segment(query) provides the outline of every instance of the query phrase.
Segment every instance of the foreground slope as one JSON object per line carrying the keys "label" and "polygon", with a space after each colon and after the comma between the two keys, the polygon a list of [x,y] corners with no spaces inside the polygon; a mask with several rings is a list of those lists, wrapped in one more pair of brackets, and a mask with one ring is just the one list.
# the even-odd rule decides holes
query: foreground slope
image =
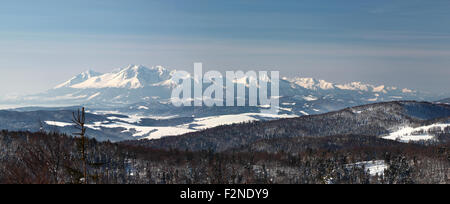
{"label": "foreground slope", "polygon": [[319,137],[306,139],[302,144],[308,148],[297,150],[294,155],[289,151],[263,152],[246,152],[233,150],[217,153],[210,151],[201,151],[197,152],[170,150],[157,150],[146,147],[137,147],[121,143],[99,142],[92,140],[86,141],[87,163],[86,167],[87,181],[83,176],[83,157],[80,150],[80,139],[57,134],[0,131],[0,183],[65,184],[86,182],[90,184],[326,184],[372,184],[441,183],[449,183],[450,163],[448,156],[450,152],[449,144],[443,144],[426,146],[413,144],[405,144],[373,137]]}
{"label": "foreground slope", "polygon": [[223,126],[195,133],[189,133],[185,135],[177,137],[168,137],[157,140],[149,140],[137,144],[158,148],[187,150],[206,150],[210,149],[220,151],[241,147],[262,140],[281,138],[316,137],[320,137],[340,135],[366,135],[376,137],[386,135],[401,127],[408,126],[420,126],[432,121],[441,122],[449,122],[447,117],[450,117],[450,106],[442,104],[436,104],[425,102],[403,101],[405,102],[389,102],[373,104],[349,108],[339,111],[318,115],[264,122],[257,122],[235,125]]}

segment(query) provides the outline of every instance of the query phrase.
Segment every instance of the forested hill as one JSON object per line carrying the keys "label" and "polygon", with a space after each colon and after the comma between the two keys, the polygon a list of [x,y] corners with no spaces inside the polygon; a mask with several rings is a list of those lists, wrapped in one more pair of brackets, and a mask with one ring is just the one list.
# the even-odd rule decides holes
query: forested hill
{"label": "forested hill", "polygon": [[423,102],[407,101],[400,102],[391,102],[379,103],[349,108],[342,110],[319,115],[305,116],[297,118],[287,119],[265,122],[256,122],[223,126],[202,131],[175,137],[167,137],[156,140],[130,141],[125,143],[163,149],[196,150],[210,150],[221,151],[238,148],[263,140],[282,138],[315,137],[320,137],[340,135],[356,135],[377,136],[388,134],[390,129],[402,126],[418,126],[439,119],[450,117],[450,105]]}
{"label": "forested hill", "polygon": [[[83,142],[78,138],[58,134],[0,131],[0,183],[65,184],[79,183],[100,184],[263,184],[316,184],[331,183],[335,184],[370,183],[378,184],[387,183],[391,184],[406,183],[449,183],[449,172],[450,166],[448,158],[450,151],[449,144],[428,145],[406,144],[373,137],[349,136],[298,138],[285,138],[308,149],[296,148],[297,154],[288,153],[289,149],[282,146],[286,151],[250,152],[233,150],[217,153],[210,151],[201,151],[197,152],[170,150],[160,150],[117,143],[98,142],[94,139],[86,140],[86,161],[80,152]],[[83,168],[86,167],[87,181],[83,176]],[[282,142],[282,138],[275,143]],[[259,147],[260,143],[252,147]]]}

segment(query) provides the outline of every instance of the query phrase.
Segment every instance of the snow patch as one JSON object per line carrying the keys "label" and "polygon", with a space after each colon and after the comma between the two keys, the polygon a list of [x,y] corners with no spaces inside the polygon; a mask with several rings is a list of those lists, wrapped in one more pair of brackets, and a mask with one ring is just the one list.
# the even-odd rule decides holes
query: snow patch
{"label": "snow patch", "polygon": [[384,171],[388,169],[388,165],[386,164],[384,160],[376,160],[374,161],[365,161],[346,165],[347,168],[363,168],[364,166],[364,170],[372,176],[376,176],[376,175],[380,176],[384,175]]}
{"label": "snow patch", "polygon": [[224,125],[228,125],[246,122],[258,121],[259,119],[257,118],[268,118],[273,119],[290,118],[299,117],[296,115],[289,115],[285,114],[281,115],[268,114],[260,113],[243,113],[245,114],[231,115],[225,115],[208,117],[195,119],[195,122],[191,123],[192,124],[197,126],[193,128],[197,130],[207,129],[215,127]]}
{"label": "snow patch", "polygon": [[301,111],[299,112],[306,116],[310,115],[308,113],[304,111]]}
{"label": "snow patch", "polygon": [[55,121],[44,121],[47,125],[61,127],[71,126],[75,124],[72,123],[61,122]]}
{"label": "snow patch", "polygon": [[402,127],[398,130],[391,133],[387,136],[382,137],[383,139],[394,140],[406,143],[410,142],[425,141],[434,140],[435,136],[430,134],[429,131],[432,130],[437,130],[441,131],[448,127],[450,127],[450,124],[432,124],[434,125],[423,126],[415,128],[411,127]]}
{"label": "snow patch", "polygon": [[139,106],[138,109],[141,110],[148,110],[149,108],[145,106]]}
{"label": "snow patch", "polygon": [[309,101],[314,101],[318,100],[318,98],[311,95],[303,97],[304,100]]}
{"label": "snow patch", "polygon": [[414,93],[414,91],[406,88],[405,88],[401,90],[403,91],[401,92],[406,93]]}
{"label": "snow patch", "polygon": [[100,95],[102,93],[99,92],[93,95],[88,98],[87,99],[87,100],[91,100],[96,97]]}

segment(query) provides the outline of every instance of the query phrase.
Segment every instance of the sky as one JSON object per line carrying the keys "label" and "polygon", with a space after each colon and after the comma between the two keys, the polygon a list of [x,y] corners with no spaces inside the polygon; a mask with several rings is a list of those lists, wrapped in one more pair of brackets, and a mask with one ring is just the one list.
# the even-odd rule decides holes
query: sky
{"label": "sky", "polygon": [[192,70],[194,62],[203,62],[205,70],[269,70],[280,71],[282,76],[312,77],[338,83],[360,81],[377,85],[382,84],[438,93],[450,93],[450,0],[379,0],[375,1],[361,0],[285,0],[281,1],[257,0],[113,0],[2,0],[0,12],[0,95],[37,93],[47,90],[81,72],[90,69],[100,72],[108,72],[132,64],[141,64],[148,67],[159,65],[178,70]]}

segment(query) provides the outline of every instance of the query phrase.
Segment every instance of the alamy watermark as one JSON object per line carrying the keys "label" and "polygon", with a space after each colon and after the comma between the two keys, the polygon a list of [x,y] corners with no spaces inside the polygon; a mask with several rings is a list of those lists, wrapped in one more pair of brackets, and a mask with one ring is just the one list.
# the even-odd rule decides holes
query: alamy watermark
{"label": "alamy watermark", "polygon": [[211,107],[215,106],[220,107],[225,106],[229,107],[236,106],[244,106],[261,107],[261,113],[277,114],[279,110],[279,71],[270,71],[270,78],[267,71],[249,71],[245,73],[242,71],[226,71],[226,78],[218,71],[209,71],[203,74],[203,67],[202,63],[194,63],[194,76],[185,71],[178,71],[173,75],[171,80],[178,85],[172,90],[171,101],[173,105],[177,107],[186,106],[206,106]]}

